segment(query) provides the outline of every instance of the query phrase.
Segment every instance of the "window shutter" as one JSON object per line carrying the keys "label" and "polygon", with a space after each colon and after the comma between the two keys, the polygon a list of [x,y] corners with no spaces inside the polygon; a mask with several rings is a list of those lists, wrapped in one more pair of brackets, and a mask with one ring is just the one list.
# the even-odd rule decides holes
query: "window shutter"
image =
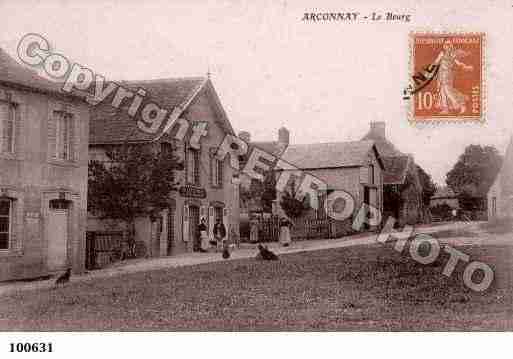
{"label": "window shutter", "polygon": [[78,154],[76,141],[77,137],[75,133],[76,129],[75,128],[75,117],[72,115],[70,115],[68,120],[69,122],[69,160],[73,161],[77,161],[78,159]]}
{"label": "window shutter", "polygon": [[223,208],[223,224],[224,222],[225,226],[228,226],[228,217],[229,213],[228,208]]}
{"label": "window shutter", "polygon": [[217,177],[218,184],[220,188],[222,188],[224,183],[223,166],[223,161],[217,160],[216,162],[218,170]]}
{"label": "window shutter", "polygon": [[183,213],[182,218],[183,218],[182,234],[182,239],[184,242],[188,242],[189,236],[189,209],[188,205],[184,205],[183,209]]}
{"label": "window shutter", "polygon": [[200,185],[200,167],[199,169],[200,163],[200,151],[195,149],[193,154],[194,156],[194,184],[196,185]]}
{"label": "window shutter", "polygon": [[50,158],[57,158],[57,122],[56,115],[53,111],[52,113],[48,119],[48,154]]}
{"label": "window shutter", "polygon": [[6,147],[7,147],[5,137],[8,119],[9,117],[9,105],[5,103],[0,103],[0,152],[4,152]]}
{"label": "window shutter", "polygon": [[14,108],[14,126],[13,137],[14,135],[13,142],[13,152],[18,152],[21,150],[20,146],[20,142],[22,131],[22,117],[21,119],[22,105],[17,104]]}
{"label": "window shutter", "polygon": [[209,180],[211,187],[214,187],[215,185],[215,181],[214,177],[215,173],[214,174],[215,168],[214,169],[215,163],[215,158],[213,155],[213,149],[211,148],[209,152],[210,162],[210,175]]}
{"label": "window shutter", "polygon": [[212,240],[213,236],[213,230],[215,222],[214,215],[214,208],[215,207],[211,206],[209,208],[209,217],[208,221],[209,235],[209,239]]}

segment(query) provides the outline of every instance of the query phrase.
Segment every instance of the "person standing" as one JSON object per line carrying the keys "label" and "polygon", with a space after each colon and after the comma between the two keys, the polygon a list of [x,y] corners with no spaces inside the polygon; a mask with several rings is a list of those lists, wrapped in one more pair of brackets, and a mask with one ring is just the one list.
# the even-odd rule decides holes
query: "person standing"
{"label": "person standing", "polygon": [[280,220],[280,236],[279,240],[282,245],[282,246],[286,247],[290,245],[291,241],[290,228],[292,225],[291,221],[286,218],[287,217],[282,217]]}
{"label": "person standing", "polygon": [[258,241],[258,221],[256,218],[252,218],[250,221],[250,242],[253,243],[257,243]]}
{"label": "person standing", "polygon": [[207,250],[209,246],[209,242],[205,218],[202,218],[199,225],[198,224],[198,228],[200,235],[200,246],[199,251],[202,252],[207,252]]}
{"label": "person standing", "polygon": [[217,218],[216,222],[213,229],[213,234],[216,241],[217,247],[218,249],[222,248],[223,240],[225,239],[226,235],[226,228],[221,219],[222,218]]}

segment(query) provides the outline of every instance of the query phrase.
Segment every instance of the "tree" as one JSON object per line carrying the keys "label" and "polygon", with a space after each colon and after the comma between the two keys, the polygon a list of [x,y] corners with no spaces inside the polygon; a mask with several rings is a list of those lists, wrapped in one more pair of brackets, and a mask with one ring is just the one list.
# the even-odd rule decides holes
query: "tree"
{"label": "tree", "polygon": [[308,197],[304,196],[302,200],[297,200],[296,196],[298,189],[293,180],[290,187],[284,190],[280,203],[281,207],[287,216],[291,218],[297,218],[301,216],[305,210],[309,208],[308,203]]}
{"label": "tree", "polygon": [[126,223],[129,231],[129,236],[133,236],[135,225],[135,217],[148,216],[154,218],[156,214],[168,206],[171,192],[178,190],[175,178],[175,171],[184,169],[174,153],[174,149],[169,146],[163,146],[164,150],[157,151],[150,145],[125,145],[113,146],[105,152],[109,161],[90,161],[88,175],[88,211],[103,219],[121,220]]}
{"label": "tree", "polygon": [[431,176],[427,173],[425,172],[423,168],[417,165],[416,164],[420,183],[422,187],[422,201],[424,206],[429,206],[431,197],[434,195],[437,189],[436,185],[432,180]]}
{"label": "tree", "polygon": [[502,165],[502,158],[496,149],[492,146],[470,145],[465,148],[464,153],[460,156],[454,167],[447,173],[446,178],[447,185],[453,190],[460,200],[460,204],[463,209],[471,210],[483,207],[484,203],[483,199],[487,193]]}
{"label": "tree", "polygon": [[245,203],[247,203],[251,200],[255,200],[260,202],[263,211],[268,213],[272,212],[272,205],[273,201],[277,199],[276,190],[276,180],[273,171],[265,171],[263,181],[260,181],[256,179],[252,179],[249,188],[243,187],[241,188],[240,195],[241,200]]}

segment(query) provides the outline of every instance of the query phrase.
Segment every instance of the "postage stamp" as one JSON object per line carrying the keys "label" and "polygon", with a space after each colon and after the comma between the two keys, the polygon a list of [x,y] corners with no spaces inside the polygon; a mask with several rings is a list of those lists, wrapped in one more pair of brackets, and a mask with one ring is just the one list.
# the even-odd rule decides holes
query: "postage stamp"
{"label": "postage stamp", "polygon": [[484,93],[484,47],[485,37],[484,33],[424,33],[410,33],[411,60],[410,65],[411,73],[409,91],[411,95],[410,121],[431,121],[442,120],[463,121],[468,120],[483,121],[485,100]]}

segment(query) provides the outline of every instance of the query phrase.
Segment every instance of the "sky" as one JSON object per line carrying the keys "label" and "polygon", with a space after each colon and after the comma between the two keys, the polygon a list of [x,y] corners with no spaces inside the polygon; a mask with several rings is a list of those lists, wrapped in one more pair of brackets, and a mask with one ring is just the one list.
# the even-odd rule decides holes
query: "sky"
{"label": "sky", "polygon": [[[513,1],[482,1],[476,4],[465,1],[408,1],[190,1],[128,0],[56,1],[0,0],[0,47],[15,57],[17,44],[25,34],[33,32],[43,35],[57,52],[113,80],[135,80],[206,75],[208,71],[234,129],[249,131],[253,140],[274,140],[281,125],[291,130],[291,144],[359,140],[367,133],[370,121],[386,121],[387,137],[403,152],[413,154],[416,161],[441,185],[446,175],[468,144],[493,145],[503,154],[512,132],[513,54],[511,43],[513,32]],[[485,57],[486,114],[484,123],[441,122],[426,124],[413,124],[408,121],[406,101],[402,100],[402,92],[409,82],[409,33],[413,31],[441,31],[482,32],[486,34]],[[304,12],[331,12],[342,12],[410,14],[410,22],[302,22]]]}

